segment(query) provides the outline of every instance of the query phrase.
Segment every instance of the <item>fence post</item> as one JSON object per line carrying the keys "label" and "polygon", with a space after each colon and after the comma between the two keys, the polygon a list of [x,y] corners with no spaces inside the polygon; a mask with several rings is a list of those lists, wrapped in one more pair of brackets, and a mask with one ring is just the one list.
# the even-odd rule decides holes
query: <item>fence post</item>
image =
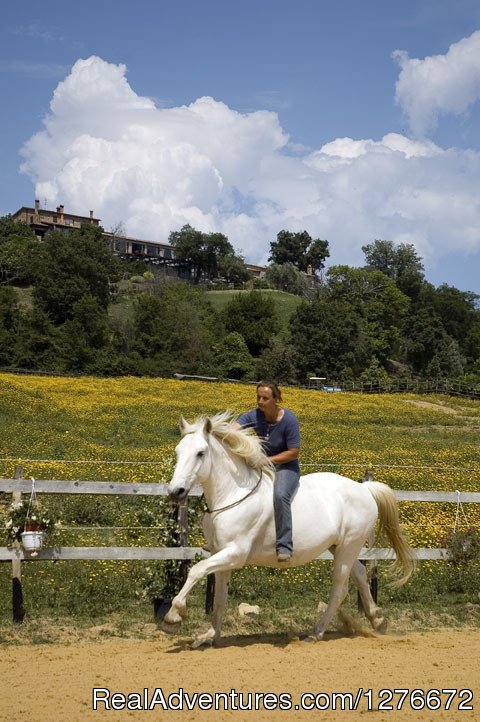
{"label": "fence post", "polygon": [[[178,508],[179,539],[179,546],[184,547],[188,547],[188,498],[179,503]],[[182,587],[186,581],[188,574],[188,560],[181,560],[179,567],[179,577]]]}
{"label": "fence post", "polygon": [[213,573],[207,575],[207,580],[205,602],[205,613],[210,614],[213,610],[215,590],[215,576]]}
{"label": "fence post", "polygon": [[[12,614],[13,622],[18,623],[22,623],[25,615],[21,574],[21,559],[12,559]],[[23,478],[23,466],[16,465],[14,473],[14,479],[19,480]],[[21,491],[13,491],[12,498],[13,503],[21,502]],[[20,543],[16,540],[12,543],[15,548],[20,548]]]}

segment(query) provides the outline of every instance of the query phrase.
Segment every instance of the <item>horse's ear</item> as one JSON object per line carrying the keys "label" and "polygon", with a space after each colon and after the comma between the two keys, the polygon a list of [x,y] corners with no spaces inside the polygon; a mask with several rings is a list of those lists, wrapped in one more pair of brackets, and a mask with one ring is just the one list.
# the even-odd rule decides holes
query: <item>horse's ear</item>
{"label": "horse's ear", "polygon": [[180,431],[182,435],[185,435],[187,431],[188,427],[188,423],[186,421],[183,416],[181,416],[179,422]]}
{"label": "horse's ear", "polygon": [[208,417],[205,419],[203,431],[204,435],[207,435],[211,433],[212,429],[212,423],[210,418]]}

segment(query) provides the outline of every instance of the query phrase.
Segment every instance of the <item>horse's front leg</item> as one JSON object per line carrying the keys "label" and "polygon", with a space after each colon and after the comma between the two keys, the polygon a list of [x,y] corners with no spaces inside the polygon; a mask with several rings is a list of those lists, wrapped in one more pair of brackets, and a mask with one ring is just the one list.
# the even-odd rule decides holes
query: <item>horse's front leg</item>
{"label": "horse's front leg", "polygon": [[219,642],[224,611],[228,594],[228,586],[231,575],[230,571],[225,572],[217,572],[215,575],[215,587],[213,613],[211,626],[206,633],[198,636],[192,644],[192,648],[197,648],[204,645],[215,645]]}
{"label": "horse's front leg", "polygon": [[162,627],[164,631],[171,632],[176,631],[181,623],[182,619],[186,616],[186,600],[189,593],[195,584],[201,579],[211,573],[224,572],[230,572],[234,569],[242,566],[247,558],[247,552],[241,550],[237,547],[232,545],[224,548],[207,559],[204,559],[195,564],[190,570],[186,581],[180,592],[176,595],[172,601],[172,606],[165,616],[163,622]]}

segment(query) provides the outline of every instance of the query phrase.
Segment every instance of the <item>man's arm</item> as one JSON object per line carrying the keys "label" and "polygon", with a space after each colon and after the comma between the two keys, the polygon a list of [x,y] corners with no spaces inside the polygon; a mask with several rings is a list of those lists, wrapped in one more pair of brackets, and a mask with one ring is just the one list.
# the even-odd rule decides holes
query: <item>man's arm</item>
{"label": "man's arm", "polygon": [[296,459],[299,457],[300,447],[294,447],[267,458],[274,464],[282,464],[287,463]]}

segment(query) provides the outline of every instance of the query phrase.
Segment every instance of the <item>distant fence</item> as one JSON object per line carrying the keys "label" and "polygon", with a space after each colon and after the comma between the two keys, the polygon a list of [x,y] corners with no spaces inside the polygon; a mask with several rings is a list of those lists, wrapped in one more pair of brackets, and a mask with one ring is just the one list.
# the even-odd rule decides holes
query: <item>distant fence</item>
{"label": "distant fence", "polygon": [[463,397],[480,400],[480,385],[470,386],[457,382],[446,380],[389,380],[387,381],[378,380],[369,382],[354,381],[343,384],[338,384],[345,391],[349,391],[365,393],[405,393],[424,394],[437,393]]}
{"label": "distant fence", "polygon": [[[448,380],[403,380],[397,379],[365,381],[356,380],[345,382],[340,382],[328,380],[324,377],[310,377],[306,388],[330,392],[349,392],[379,394],[386,393],[443,394],[480,400],[480,385],[472,386]],[[210,382],[249,383],[236,380],[217,377],[198,376],[175,373],[174,377],[180,380],[189,380]]]}
{"label": "distant fence", "polygon": [[[188,499],[178,506],[179,547],[133,547],[104,546],[100,547],[68,547],[58,546],[41,549],[35,557],[24,550],[18,542],[9,547],[0,547],[0,561],[12,561],[12,603],[13,619],[18,622],[23,620],[23,595],[21,583],[21,561],[88,560],[177,560],[183,564],[201,556],[206,557],[210,554],[199,547],[188,547]],[[132,496],[165,496],[167,492],[167,485],[163,483],[137,483],[115,482],[48,480],[35,480],[36,493]],[[480,492],[452,492],[393,490],[398,501],[425,502],[448,502],[457,504],[470,503],[480,503]],[[22,467],[16,467],[14,478],[0,479],[0,492],[13,494],[13,501],[20,501],[21,495],[31,493],[32,481],[22,478]],[[387,560],[396,558],[394,551],[389,548],[363,548],[359,557],[362,560]],[[446,560],[449,554],[445,548],[415,548],[414,552],[417,560]],[[199,485],[190,490],[190,496],[200,496],[204,492]],[[316,559],[332,559],[331,553],[326,551]],[[207,600],[207,607],[211,609],[211,600]],[[213,597],[213,590],[210,585],[210,593]]]}
{"label": "distant fence", "polygon": [[[473,386],[446,379],[420,380],[410,379],[406,380],[398,379],[364,381],[356,380],[345,382],[340,382],[320,377],[312,377],[306,384],[299,384],[287,383],[283,386],[294,386],[325,391],[338,391],[379,394],[388,393],[403,393],[426,394],[435,393],[480,400],[480,383]],[[247,381],[213,376],[191,375],[180,373],[174,373],[173,376],[178,380],[212,382],[221,382],[252,385],[256,381]],[[62,373],[50,371],[13,368],[2,368],[0,372],[21,375],[31,375],[57,377],[82,377],[81,373]]]}

